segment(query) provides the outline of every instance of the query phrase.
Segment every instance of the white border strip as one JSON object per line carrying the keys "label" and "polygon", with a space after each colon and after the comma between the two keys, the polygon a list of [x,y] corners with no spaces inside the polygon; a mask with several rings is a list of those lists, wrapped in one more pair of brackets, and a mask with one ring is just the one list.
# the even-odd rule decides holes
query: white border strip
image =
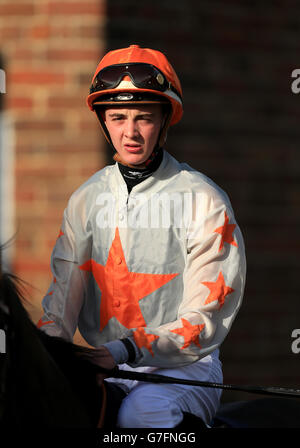
{"label": "white border strip", "polygon": [[[0,244],[3,245],[9,241],[15,234],[15,175],[14,171],[15,165],[15,142],[12,121],[6,112],[0,112]],[[14,244],[12,243],[2,252],[2,261],[6,269],[9,269],[12,261]]]}

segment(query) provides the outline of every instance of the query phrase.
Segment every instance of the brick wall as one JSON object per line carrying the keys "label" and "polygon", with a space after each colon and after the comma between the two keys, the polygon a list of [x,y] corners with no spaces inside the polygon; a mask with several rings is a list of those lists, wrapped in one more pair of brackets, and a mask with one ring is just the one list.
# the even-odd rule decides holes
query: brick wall
{"label": "brick wall", "polygon": [[[299,133],[300,96],[291,93],[291,71],[300,66],[297,35],[300,7],[296,2],[279,0],[272,2],[250,1],[202,1],[188,0],[184,2],[166,0],[146,5],[142,2],[114,0],[108,4],[107,42],[110,49],[135,43],[159,49],[166,53],[178,72],[183,85],[185,110],[182,122],[169,133],[167,149],[180,160],[185,161],[214,179],[229,195],[245,238],[248,263],[248,276],[244,304],[228,338],[223,345],[222,356],[226,381],[255,384],[275,384],[297,386],[300,372],[299,356],[291,352],[291,330],[300,327],[300,291],[298,279],[300,266],[300,235]],[[226,393],[223,397],[245,399],[245,394]]]}
{"label": "brick wall", "polygon": [[96,119],[87,108],[85,100],[92,74],[99,59],[103,56],[105,37],[105,2],[100,0],[76,1],[30,0],[26,1],[8,0],[0,0],[0,49],[3,59],[7,76],[7,93],[4,97],[6,110],[12,119],[15,136],[16,223],[15,256],[13,267],[15,273],[35,287],[29,294],[38,302],[48,288],[51,276],[49,266],[51,251],[59,231],[63,210],[71,193],[93,173],[105,164],[105,155],[102,148],[102,139]]}

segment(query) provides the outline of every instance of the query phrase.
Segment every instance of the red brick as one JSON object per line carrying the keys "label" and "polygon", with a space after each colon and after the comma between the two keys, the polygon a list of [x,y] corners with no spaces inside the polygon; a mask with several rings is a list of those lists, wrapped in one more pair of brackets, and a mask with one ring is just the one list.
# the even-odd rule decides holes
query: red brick
{"label": "red brick", "polygon": [[18,252],[19,254],[21,251],[26,252],[24,251],[29,251],[32,247],[32,241],[30,241],[26,238],[24,238],[18,237],[18,239],[16,241],[16,249]]}
{"label": "red brick", "polygon": [[60,96],[50,96],[48,100],[48,104],[49,108],[66,109],[74,109],[78,108],[82,106],[82,98],[72,95],[74,96],[68,96],[62,95]]}
{"label": "red brick", "polygon": [[56,132],[61,131],[64,129],[64,125],[63,121],[50,121],[46,119],[45,120],[31,119],[32,120],[28,119],[26,120],[25,118],[21,120],[16,122],[15,127],[17,131],[25,131],[29,132],[34,131],[51,131]]}
{"label": "red brick", "polygon": [[20,273],[33,272],[37,274],[41,272],[46,273],[50,271],[49,262],[43,262],[39,259],[36,260],[27,258],[23,259],[20,256],[17,261],[14,264],[14,270],[18,273]]}
{"label": "red brick", "polygon": [[13,52],[12,53],[13,60],[18,61],[31,61],[36,57],[35,52],[33,47],[23,46],[17,46]]}
{"label": "red brick", "polygon": [[45,5],[45,12],[51,15],[103,15],[105,12],[105,2],[102,0],[96,1],[75,1],[71,2],[61,1],[49,1],[47,5]]}
{"label": "red brick", "polygon": [[36,199],[36,195],[35,192],[31,191],[26,191],[22,190],[16,192],[15,199],[18,202],[16,203],[32,202]]}
{"label": "red brick", "polygon": [[101,140],[99,131],[99,138],[96,140],[88,142],[84,142],[81,135],[82,143],[78,142],[70,143],[64,143],[66,144],[61,143],[54,145],[49,146],[48,150],[50,154],[53,154],[56,158],[58,155],[70,153],[75,154],[75,153],[80,154],[87,156],[91,155],[92,157],[95,152],[99,153],[98,152],[99,148],[103,142]]}
{"label": "red brick", "polygon": [[12,97],[9,95],[7,95],[6,103],[6,107],[9,109],[25,109],[29,110],[32,109],[33,105],[33,99],[29,97]]}
{"label": "red brick", "polygon": [[63,166],[57,164],[53,164],[45,166],[34,166],[26,165],[23,163],[17,163],[15,170],[16,175],[29,176],[35,177],[35,179],[40,176],[46,176],[49,180],[57,177],[62,179],[62,176],[65,176],[67,168]]}
{"label": "red brick", "polygon": [[48,60],[71,61],[97,61],[100,57],[100,51],[97,49],[93,50],[87,49],[76,49],[51,49],[46,52],[46,56]]}
{"label": "red brick", "polygon": [[28,69],[29,70],[21,70],[7,71],[7,82],[15,84],[28,84],[36,86],[39,85],[49,85],[56,84],[63,85],[65,82],[65,77],[63,73],[59,72],[52,72],[50,68],[50,70],[36,70],[36,71]]}
{"label": "red brick", "polygon": [[97,164],[95,164],[91,167],[82,167],[80,171],[80,173],[82,176],[82,177],[86,179],[86,180],[98,171],[100,168],[95,165]]}
{"label": "red brick", "polygon": [[[27,38],[39,39],[60,38],[75,38],[100,39],[102,34],[104,34],[103,27],[101,27],[97,24],[91,25],[88,24],[80,26],[76,25],[72,23],[65,23],[61,25],[53,24],[46,24],[46,23],[30,27],[25,33]],[[10,36],[14,38],[13,31],[8,30],[4,30],[3,34]],[[0,28],[0,37],[2,32]]]}
{"label": "red brick", "polygon": [[0,17],[6,16],[9,15],[21,16],[26,15],[33,15],[35,11],[34,3],[30,2],[24,3],[18,2],[14,2],[13,0],[10,2],[8,2],[4,4],[0,4]]}
{"label": "red brick", "polygon": [[28,30],[27,35],[28,38],[41,39],[47,39],[50,37],[51,33],[51,26],[48,24],[39,24],[34,26],[33,26]]}
{"label": "red brick", "polygon": [[100,24],[96,25],[84,25],[77,30],[77,33],[78,31],[80,37],[87,38],[96,38],[101,39],[99,38],[104,38],[105,30],[103,26],[103,28],[98,25]]}
{"label": "red brick", "polygon": [[15,40],[19,38],[22,34],[22,29],[14,24],[5,26],[6,25],[1,24],[0,31],[0,38],[4,40],[12,39]]}

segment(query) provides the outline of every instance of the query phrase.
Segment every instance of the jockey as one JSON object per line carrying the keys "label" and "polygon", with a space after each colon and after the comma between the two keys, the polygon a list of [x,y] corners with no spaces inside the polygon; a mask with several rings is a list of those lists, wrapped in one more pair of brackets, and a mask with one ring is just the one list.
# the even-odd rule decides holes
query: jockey
{"label": "jockey", "polygon": [[[228,333],[241,304],[245,284],[246,266],[243,239],[227,195],[211,180],[185,163],[179,163],[165,148],[168,127],[179,122],[183,114],[182,91],[179,79],[165,55],[158,51],[131,45],[130,47],[111,51],[104,56],[97,67],[87,99],[88,106],[98,117],[102,131],[114,150],[115,164],[107,166],[92,176],[72,195],[65,210],[61,229],[51,257],[51,266],[54,278],[43,301],[44,314],[38,325],[49,334],[72,340],[77,327],[87,342],[95,348],[95,361],[106,367],[118,366],[122,369],[150,372],[193,380],[222,382],[222,370],[219,358],[219,348]],[[197,416],[208,425],[218,409],[221,391],[217,389],[168,384],[153,384],[121,379],[106,379],[117,382],[127,392],[118,414],[118,426],[125,428],[169,428],[181,426],[190,413]]]}

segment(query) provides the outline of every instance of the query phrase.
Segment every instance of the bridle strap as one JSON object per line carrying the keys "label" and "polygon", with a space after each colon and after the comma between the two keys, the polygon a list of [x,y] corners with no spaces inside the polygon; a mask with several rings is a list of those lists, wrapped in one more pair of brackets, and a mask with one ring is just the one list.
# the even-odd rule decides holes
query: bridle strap
{"label": "bridle strap", "polygon": [[102,394],[102,402],[100,414],[97,426],[97,428],[102,428],[104,425],[105,416],[107,407],[107,393],[106,388],[104,383],[101,384]]}

